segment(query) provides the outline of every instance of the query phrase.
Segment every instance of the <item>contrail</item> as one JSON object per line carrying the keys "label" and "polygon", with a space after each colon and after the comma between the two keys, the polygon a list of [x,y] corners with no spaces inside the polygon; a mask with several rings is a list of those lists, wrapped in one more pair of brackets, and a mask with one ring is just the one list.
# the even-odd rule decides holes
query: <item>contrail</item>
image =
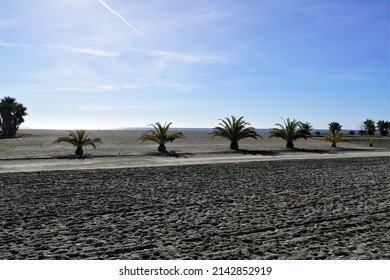
{"label": "contrail", "polygon": [[117,12],[107,5],[104,1],[100,0],[98,0],[105,8],[115,15],[120,19],[129,27],[135,32],[143,38],[151,47],[157,51],[157,52],[162,53],[147,37],[133,26],[122,16]]}

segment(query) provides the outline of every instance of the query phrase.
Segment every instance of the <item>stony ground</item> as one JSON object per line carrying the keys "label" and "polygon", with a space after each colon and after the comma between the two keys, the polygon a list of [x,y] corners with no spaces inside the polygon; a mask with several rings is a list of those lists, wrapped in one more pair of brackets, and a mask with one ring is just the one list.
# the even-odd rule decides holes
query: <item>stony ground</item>
{"label": "stony ground", "polygon": [[390,157],[362,158],[253,162],[101,170],[51,171],[0,174],[0,259],[390,259]]}

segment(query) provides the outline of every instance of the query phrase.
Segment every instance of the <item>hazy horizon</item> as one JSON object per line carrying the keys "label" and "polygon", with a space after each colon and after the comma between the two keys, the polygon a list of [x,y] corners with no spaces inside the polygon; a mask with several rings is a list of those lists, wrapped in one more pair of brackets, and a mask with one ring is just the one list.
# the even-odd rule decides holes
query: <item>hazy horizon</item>
{"label": "hazy horizon", "polygon": [[[93,131],[127,131],[148,130],[153,129],[153,128],[149,126],[144,126],[146,127],[133,127],[111,128],[104,128],[106,129],[94,128],[88,129],[86,130]],[[212,131],[214,127],[170,127],[170,130],[173,131]],[[27,130],[62,130],[60,131],[66,130],[83,129],[85,128],[65,128],[61,129],[57,128],[36,128],[26,127],[22,127],[21,126],[20,131]],[[261,132],[268,132],[272,130],[272,127],[268,128],[259,128],[255,127],[255,130]],[[322,132],[326,132],[330,130],[327,128],[314,128],[313,127],[312,132],[318,131]],[[344,128],[340,131],[344,133],[351,131],[356,131],[357,133],[358,129],[352,129]]]}

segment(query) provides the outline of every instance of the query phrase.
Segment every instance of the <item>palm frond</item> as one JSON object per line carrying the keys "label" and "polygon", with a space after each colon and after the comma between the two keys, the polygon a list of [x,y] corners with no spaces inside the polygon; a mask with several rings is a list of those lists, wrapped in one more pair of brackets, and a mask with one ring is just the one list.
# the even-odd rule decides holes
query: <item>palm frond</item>
{"label": "palm frond", "polygon": [[270,138],[282,138],[283,140],[287,140],[287,135],[285,130],[283,129],[273,128],[270,133],[269,139]]}
{"label": "palm frond", "polygon": [[62,143],[60,142],[65,142],[73,145],[76,146],[76,143],[74,141],[74,139],[73,139],[68,136],[64,137],[61,137],[57,138],[54,142],[53,140],[53,144]]}
{"label": "palm frond", "polygon": [[93,146],[95,150],[96,148],[96,143],[103,143],[100,138],[95,138],[91,139],[83,139],[85,140],[81,143],[81,147],[83,147],[89,145]]}
{"label": "palm frond", "polygon": [[331,142],[336,142],[334,143],[343,142],[348,142],[348,140],[344,138],[344,134],[337,131],[331,131],[331,133],[327,134],[324,135],[325,138],[324,141]]}
{"label": "palm frond", "polygon": [[141,142],[142,143],[146,142],[147,141],[152,141],[157,143],[161,142],[160,141],[157,136],[156,136],[154,131],[149,131],[151,132],[147,132],[143,135],[137,138],[137,140]]}
{"label": "palm frond", "polygon": [[174,140],[182,138],[185,138],[183,133],[179,132],[175,132],[177,133],[173,133],[169,135],[168,134],[166,138],[167,140],[168,141],[173,142]]}

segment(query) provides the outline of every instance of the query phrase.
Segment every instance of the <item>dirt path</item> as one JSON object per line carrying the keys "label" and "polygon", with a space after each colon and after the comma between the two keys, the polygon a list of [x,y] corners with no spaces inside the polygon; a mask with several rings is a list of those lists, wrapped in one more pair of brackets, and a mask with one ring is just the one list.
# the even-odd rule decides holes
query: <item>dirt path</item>
{"label": "dirt path", "polygon": [[153,155],[119,156],[101,157],[97,156],[83,159],[72,158],[58,159],[50,157],[24,160],[1,160],[0,173],[17,172],[43,171],[48,170],[68,170],[122,168],[140,167],[167,166],[203,164],[213,164],[217,163],[266,161],[304,159],[329,159],[361,157],[390,157],[390,151],[379,150],[367,151],[350,151],[333,153],[317,152],[291,152],[271,153],[263,155],[258,155],[234,153],[214,153],[195,155],[174,156]]}

